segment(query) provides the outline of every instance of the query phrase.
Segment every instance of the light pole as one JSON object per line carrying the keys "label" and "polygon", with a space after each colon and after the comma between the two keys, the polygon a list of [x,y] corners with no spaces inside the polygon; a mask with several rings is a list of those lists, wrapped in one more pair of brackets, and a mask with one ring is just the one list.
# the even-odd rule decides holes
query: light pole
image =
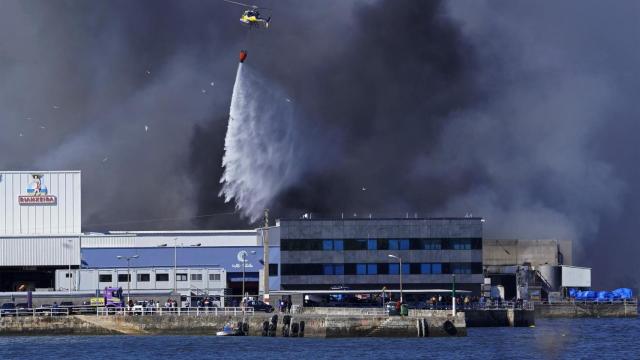
{"label": "light pole", "polygon": [[387,255],[391,258],[394,258],[398,260],[399,262],[399,276],[400,296],[400,302],[402,305],[403,301],[403,296],[402,277],[402,261],[401,257],[391,254]]}
{"label": "light pole", "polygon": [[[244,308],[245,290],[245,272],[246,260],[247,252],[243,250],[241,253],[242,255],[242,294],[241,303],[243,308]],[[256,251],[251,250],[251,254],[254,255],[256,254]]]}
{"label": "light pole", "polygon": [[68,255],[68,271],[67,275],[69,282],[68,294],[69,293],[71,293],[72,283],[71,265],[72,259],[72,250],[73,248],[72,239],[68,239],[67,242],[67,247],[69,248]]}
{"label": "light pole", "polygon": [[129,303],[130,299],[130,282],[131,278],[130,273],[130,262],[131,260],[139,258],[139,255],[135,255],[131,256],[117,256],[117,259],[124,260],[128,261],[127,262],[127,304]]}
{"label": "light pole", "polygon": [[455,318],[456,312],[456,303],[455,284],[455,274],[452,274],[452,314]]}

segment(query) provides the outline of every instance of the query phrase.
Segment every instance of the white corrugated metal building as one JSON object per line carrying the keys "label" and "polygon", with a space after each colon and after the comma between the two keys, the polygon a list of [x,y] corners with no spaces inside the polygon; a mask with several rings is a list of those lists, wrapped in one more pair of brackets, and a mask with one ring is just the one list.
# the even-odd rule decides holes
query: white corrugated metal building
{"label": "white corrugated metal building", "polygon": [[80,252],[81,240],[81,171],[0,171],[0,290],[13,290],[34,287],[52,287],[53,273],[56,268],[67,267],[79,267],[81,260]]}

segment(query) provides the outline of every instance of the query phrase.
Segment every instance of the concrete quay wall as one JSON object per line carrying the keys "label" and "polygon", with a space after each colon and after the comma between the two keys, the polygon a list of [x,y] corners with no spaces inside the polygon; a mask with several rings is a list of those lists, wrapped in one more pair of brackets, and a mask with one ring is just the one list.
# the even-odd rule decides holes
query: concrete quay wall
{"label": "concrete quay wall", "polygon": [[535,313],[533,310],[511,309],[503,309],[501,310],[465,310],[465,312],[467,327],[527,327],[535,325]]}
{"label": "concrete quay wall", "polygon": [[591,317],[638,317],[638,308],[636,302],[624,303],[620,302],[618,303],[590,302],[588,303],[567,303],[545,304],[535,304],[535,310],[536,316],[543,318],[568,318]]}
{"label": "concrete quay wall", "polygon": [[[73,315],[69,316],[36,316],[4,317],[0,318],[0,335],[99,335],[114,334],[137,335],[213,335],[228,322],[235,324],[243,320],[242,316],[203,315],[197,316],[160,315],[146,316],[120,316]],[[292,314],[292,323],[305,322],[304,337],[407,337],[466,336],[466,331],[463,314],[454,318],[435,315],[429,318],[374,316],[325,316]],[[271,314],[257,314],[244,318],[249,325],[249,336],[262,336],[263,322],[271,320]],[[279,314],[276,332],[277,337],[283,336],[283,316]],[[445,323],[448,319],[455,326],[455,330],[446,329]]]}

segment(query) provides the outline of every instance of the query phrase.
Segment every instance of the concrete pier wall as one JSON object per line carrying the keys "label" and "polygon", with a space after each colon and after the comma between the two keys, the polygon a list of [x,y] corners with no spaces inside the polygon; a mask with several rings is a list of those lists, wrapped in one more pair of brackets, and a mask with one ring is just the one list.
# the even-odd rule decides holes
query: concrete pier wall
{"label": "concrete pier wall", "polygon": [[467,327],[527,327],[535,325],[535,313],[531,310],[509,309],[505,309],[503,310],[465,310],[465,312]]}
{"label": "concrete pier wall", "polygon": [[543,318],[567,318],[590,317],[638,317],[638,311],[637,303],[633,302],[627,303],[606,303],[590,302],[588,303],[568,303],[546,304],[535,304],[535,310],[536,316]]}
{"label": "concrete pier wall", "polygon": [[[115,316],[73,315],[71,316],[38,316],[4,317],[0,318],[0,335],[48,335],[81,334],[94,335],[117,334],[156,335],[213,335],[228,322],[235,324],[243,320],[242,316],[215,316],[211,315],[191,316],[164,315],[146,316]],[[466,336],[466,329],[463,313],[455,318],[433,314],[429,317],[369,316],[326,316],[293,314],[291,321],[295,323],[305,322],[304,337],[411,337]],[[271,314],[258,314],[244,318],[249,325],[249,336],[262,336],[263,322],[271,320]],[[279,314],[276,335],[281,338],[283,326],[283,316]],[[444,324],[449,321],[449,325]]]}

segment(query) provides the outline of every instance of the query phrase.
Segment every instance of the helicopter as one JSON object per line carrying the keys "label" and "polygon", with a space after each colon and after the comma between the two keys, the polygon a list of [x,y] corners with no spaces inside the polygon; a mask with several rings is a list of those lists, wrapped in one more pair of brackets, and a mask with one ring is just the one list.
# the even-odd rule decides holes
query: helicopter
{"label": "helicopter", "polygon": [[261,27],[268,28],[271,16],[265,18],[260,14],[260,10],[265,10],[254,5],[243,4],[239,2],[228,0],[222,0],[224,1],[233,4],[245,7],[246,9],[240,18],[240,22],[248,25],[251,27]]}

